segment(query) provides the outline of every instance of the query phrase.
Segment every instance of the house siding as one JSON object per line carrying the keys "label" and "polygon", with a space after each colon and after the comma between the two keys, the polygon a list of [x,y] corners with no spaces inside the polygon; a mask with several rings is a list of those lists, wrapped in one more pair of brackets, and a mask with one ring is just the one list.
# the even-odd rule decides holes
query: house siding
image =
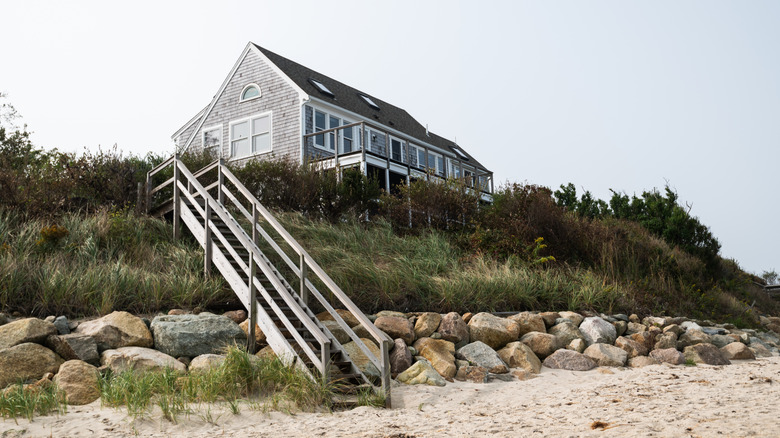
{"label": "house siding", "polygon": [[[255,158],[265,159],[272,158],[288,158],[294,160],[300,160],[301,125],[299,93],[255,52],[249,51],[226,86],[193,139],[189,151],[200,151],[202,147],[202,128],[222,125],[222,140],[221,157],[230,157],[230,122],[242,119],[268,111],[272,111],[272,148],[271,152],[251,156],[234,161],[239,162]],[[244,87],[251,83],[257,84],[261,92],[261,97],[244,102],[239,102],[240,94]],[[182,134],[188,139],[196,125]]]}

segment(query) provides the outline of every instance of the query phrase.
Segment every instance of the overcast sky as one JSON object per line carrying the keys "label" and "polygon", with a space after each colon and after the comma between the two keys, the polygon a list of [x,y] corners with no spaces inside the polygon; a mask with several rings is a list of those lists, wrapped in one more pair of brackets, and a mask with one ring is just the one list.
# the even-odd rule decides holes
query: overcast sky
{"label": "overcast sky", "polygon": [[170,135],[209,102],[249,40],[406,110],[434,132],[456,140],[495,173],[497,182],[516,181],[556,187],[569,182],[606,200],[610,188],[631,194],[670,184],[723,244],[721,253],[753,273],[780,268],[780,48],[780,2],[772,1],[468,1],[251,1],[137,1],[131,2],[2,0],[0,88],[24,118],[37,145],[69,151],[113,146],[134,154],[173,152]]}

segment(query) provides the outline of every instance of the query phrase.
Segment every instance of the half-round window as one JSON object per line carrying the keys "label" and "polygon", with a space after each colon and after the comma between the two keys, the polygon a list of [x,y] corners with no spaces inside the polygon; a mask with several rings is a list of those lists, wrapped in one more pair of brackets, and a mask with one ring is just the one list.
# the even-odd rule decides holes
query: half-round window
{"label": "half-round window", "polygon": [[261,97],[260,88],[255,84],[248,84],[242,91],[240,97],[240,101],[244,101],[253,99]]}

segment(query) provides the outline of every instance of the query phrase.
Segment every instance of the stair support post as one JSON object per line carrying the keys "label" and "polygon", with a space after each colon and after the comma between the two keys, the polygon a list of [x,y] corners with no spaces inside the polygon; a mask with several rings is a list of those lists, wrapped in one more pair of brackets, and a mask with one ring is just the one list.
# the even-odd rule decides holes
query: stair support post
{"label": "stair support post", "polygon": [[217,185],[218,193],[218,199],[217,199],[220,204],[224,205],[224,194],[223,190],[224,182],[224,175],[222,169],[224,165],[224,159],[220,157],[219,162],[217,167],[218,171],[218,187]]}
{"label": "stair support post", "polygon": [[180,217],[181,213],[181,195],[178,186],[179,178],[180,180],[179,159],[178,154],[175,154],[173,163],[174,167],[173,186],[173,200],[174,204],[173,219],[173,236],[174,240],[178,240],[180,238],[181,230],[181,221]]}
{"label": "stair support post", "polygon": [[[249,284],[250,302],[250,323],[247,347],[250,354],[254,354],[255,350],[255,335],[257,324],[257,291],[254,282],[257,272],[257,268],[254,257],[253,252],[249,250],[250,266]],[[258,211],[257,207],[253,202],[252,207],[253,211],[252,238],[254,243],[257,244],[257,231]]]}
{"label": "stair support post", "polygon": [[212,231],[210,227],[211,217],[211,206],[206,200],[205,207],[205,220],[204,247],[205,251],[204,266],[204,274],[206,278],[210,277],[211,271],[213,251],[212,240]]}
{"label": "stair support post", "polygon": [[329,380],[330,368],[330,342],[326,342],[321,345],[321,358],[322,368],[321,372],[323,384],[326,386]]}
{"label": "stair support post", "polygon": [[389,354],[391,347],[391,341],[385,339],[381,343],[381,362],[382,366],[381,375],[381,381],[382,389],[386,397],[385,401],[386,407],[390,407],[391,403],[390,395],[391,393],[391,375]]}
{"label": "stair support post", "polygon": [[308,292],[306,284],[308,274],[307,273],[307,266],[305,258],[305,254],[301,253],[300,258],[300,296],[302,301],[304,305],[308,306]]}

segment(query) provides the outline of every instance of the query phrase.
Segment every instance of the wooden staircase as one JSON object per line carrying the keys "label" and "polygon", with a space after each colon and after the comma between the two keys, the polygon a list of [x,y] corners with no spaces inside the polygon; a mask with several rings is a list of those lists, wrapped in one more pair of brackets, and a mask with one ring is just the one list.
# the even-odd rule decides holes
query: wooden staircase
{"label": "wooden staircase", "polygon": [[[227,281],[249,313],[250,329],[247,347],[251,353],[256,349],[254,332],[255,324],[262,330],[270,347],[284,362],[298,367],[312,377],[331,383],[336,391],[347,395],[354,394],[361,388],[370,388],[377,393],[382,392],[388,405],[390,401],[390,381],[389,350],[393,342],[387,335],[378,330],[310,256],[238,180],[220,159],[194,173],[190,172],[178,157],[174,156],[154,168],[147,174],[146,197],[147,212],[159,215],[173,212],[174,236],[180,237],[182,222],[205,250],[205,271],[208,276],[215,267]],[[345,332],[374,367],[368,375],[360,370],[339,341],[316,316],[310,304],[317,306]],[[345,309],[355,317],[379,347],[380,354],[376,356],[336,311],[336,307]],[[261,244],[283,270],[285,275],[261,249]],[[173,174],[160,183],[153,186],[154,178]],[[320,293],[314,282],[326,289],[329,299]],[[342,404],[350,398],[340,397],[335,403]],[[274,233],[279,237],[275,241],[269,233]],[[284,278],[294,278],[292,285]],[[298,259],[296,264],[288,253]]]}

